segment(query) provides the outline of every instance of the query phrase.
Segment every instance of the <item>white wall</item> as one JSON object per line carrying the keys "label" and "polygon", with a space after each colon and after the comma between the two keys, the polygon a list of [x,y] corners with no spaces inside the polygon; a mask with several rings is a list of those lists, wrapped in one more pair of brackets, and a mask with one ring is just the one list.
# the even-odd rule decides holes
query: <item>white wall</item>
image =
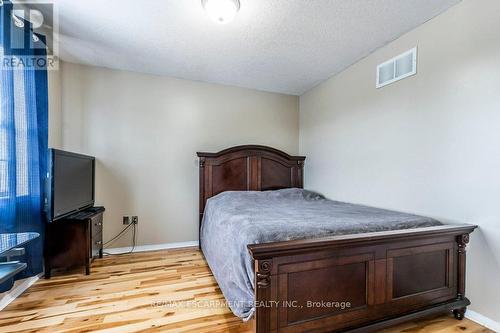
{"label": "white wall", "polygon": [[[298,97],[150,75],[63,63],[61,84],[62,90],[63,149],[97,156],[96,193],[97,204],[106,206],[104,238],[109,239],[123,228],[122,215],[139,215],[139,244],[156,244],[198,240],[198,167],[196,151],[217,151],[234,145],[247,144],[260,144],[272,146],[293,154],[298,153]],[[113,246],[130,246],[130,238],[113,244]]]}
{"label": "white wall", "polygon": [[[470,223],[478,224],[481,228],[474,232],[469,249],[467,293],[473,304],[471,309],[500,322],[500,289],[498,285],[500,272],[500,0],[466,0],[441,15],[400,38],[300,97],[300,153],[306,155],[305,184],[307,188],[320,191],[332,198],[432,216],[447,222]],[[377,90],[375,86],[376,65],[418,45],[418,75]]]}
{"label": "white wall", "polygon": [[61,87],[60,83],[61,77],[61,72],[58,70],[49,70],[48,73],[48,103],[49,101],[48,118],[49,123],[48,126],[49,130],[48,137],[48,141],[49,147],[56,148],[60,148],[62,144],[62,120],[61,97]]}

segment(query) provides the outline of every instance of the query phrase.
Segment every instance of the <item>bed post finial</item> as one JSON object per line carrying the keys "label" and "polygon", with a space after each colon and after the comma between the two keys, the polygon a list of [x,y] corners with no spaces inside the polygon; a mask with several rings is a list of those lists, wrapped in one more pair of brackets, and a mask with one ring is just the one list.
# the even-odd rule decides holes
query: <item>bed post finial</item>
{"label": "bed post finial", "polygon": [[271,280],[270,275],[272,267],[272,261],[270,260],[266,260],[262,261],[258,261],[258,270],[256,274],[257,284],[258,288],[267,288],[270,286]]}
{"label": "bed post finial", "polygon": [[465,248],[466,246],[469,242],[470,238],[469,234],[464,234],[459,236],[458,235],[458,240],[459,252],[461,248],[465,253]]}

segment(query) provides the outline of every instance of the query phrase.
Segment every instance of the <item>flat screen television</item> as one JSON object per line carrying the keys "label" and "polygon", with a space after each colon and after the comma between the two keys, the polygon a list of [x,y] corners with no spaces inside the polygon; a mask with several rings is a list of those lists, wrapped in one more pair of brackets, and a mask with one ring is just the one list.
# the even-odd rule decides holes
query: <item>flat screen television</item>
{"label": "flat screen television", "polygon": [[90,156],[54,149],[49,149],[49,159],[47,185],[45,204],[47,216],[47,220],[51,222],[88,208],[94,206],[95,180],[95,158]]}

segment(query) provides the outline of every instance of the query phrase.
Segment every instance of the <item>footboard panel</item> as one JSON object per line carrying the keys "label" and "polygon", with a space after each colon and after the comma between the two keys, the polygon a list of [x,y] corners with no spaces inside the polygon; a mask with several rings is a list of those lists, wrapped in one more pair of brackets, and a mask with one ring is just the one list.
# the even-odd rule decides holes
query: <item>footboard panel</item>
{"label": "footboard panel", "polygon": [[298,241],[254,245],[248,246],[255,260],[256,280],[256,332],[336,332],[363,329],[367,331],[387,325],[404,316],[461,308],[467,305],[462,285],[465,275],[464,236],[473,231],[475,226],[445,226],[392,232],[342,236],[320,240]]}

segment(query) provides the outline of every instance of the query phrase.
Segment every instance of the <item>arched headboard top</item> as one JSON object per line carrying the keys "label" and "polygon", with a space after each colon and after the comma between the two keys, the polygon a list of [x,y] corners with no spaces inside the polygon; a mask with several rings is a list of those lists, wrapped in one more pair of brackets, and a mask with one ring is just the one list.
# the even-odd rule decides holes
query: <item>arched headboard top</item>
{"label": "arched headboard top", "polygon": [[234,146],[215,153],[207,152],[197,152],[197,157],[205,157],[214,158],[219,157],[230,154],[240,152],[249,153],[253,151],[255,152],[259,152],[273,154],[277,155],[289,160],[302,161],[306,160],[304,156],[292,156],[282,151],[275,148],[270,147],[261,145],[242,145],[238,146]]}
{"label": "arched headboard top", "polygon": [[226,191],[262,191],[296,187],[303,188],[303,172],[304,156],[292,156],[280,150],[270,147],[258,145],[243,145],[229,148],[216,153],[204,152],[198,152],[199,162],[199,202],[200,226],[207,199],[219,193]]}

